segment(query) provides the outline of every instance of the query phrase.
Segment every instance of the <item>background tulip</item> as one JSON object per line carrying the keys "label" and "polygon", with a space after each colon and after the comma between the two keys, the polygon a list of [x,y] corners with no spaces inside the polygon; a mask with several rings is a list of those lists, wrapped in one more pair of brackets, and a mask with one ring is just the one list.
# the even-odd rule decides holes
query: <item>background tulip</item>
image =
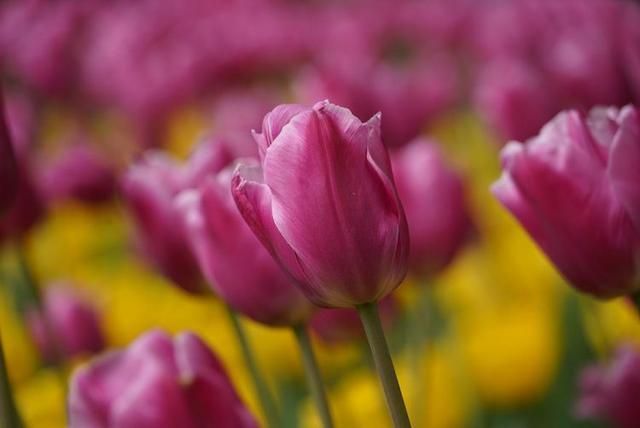
{"label": "background tulip", "polygon": [[118,427],[123,428],[155,427],[160,428],[193,428],[198,427],[241,428],[258,427],[257,423],[240,400],[220,362],[198,337],[190,333],[182,333],[173,340],[163,332],[153,330],[139,338],[125,350],[111,353],[97,359],[77,371],[72,379],[69,397],[69,409],[70,427],[75,428],[93,427],[98,428]]}
{"label": "background tulip", "polygon": [[206,278],[217,294],[237,311],[261,323],[272,325],[295,325],[304,323],[311,314],[312,305],[295,286],[291,277],[285,273],[252,232],[242,217],[236,206],[231,193],[231,180],[232,170],[228,168],[214,176],[208,177],[197,190],[186,191],[178,197],[178,204],[183,214],[183,219],[187,229],[193,251]]}
{"label": "background tulip", "polygon": [[577,415],[584,419],[597,419],[606,421],[618,428],[636,428],[640,415],[640,353],[630,345],[618,350],[612,361],[607,364],[589,366],[582,371],[580,378],[580,390],[576,410]]}
{"label": "background tulip", "polygon": [[561,113],[542,129],[539,135],[523,144],[512,142],[503,149],[502,156],[504,173],[493,189],[494,194],[516,217],[569,281],[580,290],[602,298],[612,297],[634,292],[640,287],[638,264],[640,233],[640,119],[637,108],[628,106],[622,109],[593,109],[587,118],[575,111]]}
{"label": "background tulip", "polygon": [[228,154],[222,145],[212,144],[203,144],[193,154],[188,167],[181,167],[168,157],[158,152],[149,154],[140,162],[129,170],[123,180],[123,194],[135,221],[139,243],[144,253],[161,272],[183,289],[190,292],[200,292],[205,289],[196,260],[189,246],[179,211],[174,204],[174,198],[180,191],[194,186],[208,175],[219,171],[229,160]]}
{"label": "background tulip", "polygon": [[249,224],[286,269],[297,279],[308,297],[318,305],[332,307],[350,307],[379,300],[393,290],[405,276],[407,267],[408,239],[406,220],[396,192],[387,152],[380,138],[380,116],[376,115],[364,124],[348,110],[325,101],[307,109],[292,105],[280,105],[265,117],[262,134],[255,137],[264,154],[262,165],[264,180],[258,168],[240,167],[234,177],[233,190],[237,204]]}
{"label": "background tulip", "polygon": [[98,315],[94,308],[67,284],[56,284],[47,289],[43,299],[42,312],[35,310],[28,311],[26,316],[30,331],[43,359],[50,362],[57,362],[62,358],[69,358],[99,352],[104,346],[104,339]]}
{"label": "background tulip", "polygon": [[470,234],[471,228],[470,214],[466,205],[462,180],[456,172],[447,165],[436,143],[423,139],[418,139],[392,154],[393,171],[398,191],[406,214],[410,237],[410,268],[415,272],[421,274],[435,274],[449,263]]}
{"label": "background tulip", "polygon": [[17,190],[18,184],[18,177],[17,166],[14,152],[9,130],[6,122],[4,108],[0,97],[0,216],[11,206]]}

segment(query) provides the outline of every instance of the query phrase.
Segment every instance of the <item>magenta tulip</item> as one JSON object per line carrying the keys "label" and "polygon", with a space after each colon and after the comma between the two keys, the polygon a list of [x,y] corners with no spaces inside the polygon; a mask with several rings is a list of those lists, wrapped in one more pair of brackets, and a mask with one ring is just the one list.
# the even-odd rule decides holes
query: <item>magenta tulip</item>
{"label": "magenta tulip", "polygon": [[463,184],[460,176],[446,164],[440,151],[435,143],[422,139],[418,139],[392,154],[392,165],[398,191],[406,214],[410,235],[410,268],[417,274],[432,275],[447,266],[470,235],[472,225],[465,199]]}
{"label": "magenta tulip", "polygon": [[114,194],[116,187],[115,169],[99,151],[84,142],[70,146],[62,154],[47,165],[40,179],[44,193],[49,200],[58,200],[75,199],[89,203],[97,203],[109,200]]}
{"label": "magenta tulip", "polygon": [[586,117],[575,111],[562,112],[541,130],[539,135],[523,144],[512,142],[503,149],[502,156],[504,172],[501,178],[493,187],[493,192],[506,208],[510,210],[569,281],[580,290],[602,298],[608,298],[635,292],[640,286],[640,269],[638,263],[640,252],[640,147],[640,117],[637,108],[628,106],[622,109],[595,109]]}
{"label": "magenta tulip", "polygon": [[43,359],[50,362],[98,352],[104,348],[104,339],[98,315],[93,306],[66,284],[57,284],[46,290],[44,297],[42,313],[32,309],[27,314],[27,321],[30,331]]}
{"label": "magenta tulip", "polygon": [[241,401],[219,360],[198,337],[190,333],[182,333],[173,340],[163,332],[153,331],[140,337],[125,350],[110,353],[93,361],[77,370],[71,381],[69,396],[69,427],[74,428],[257,428],[257,423]]}
{"label": "magenta tulip", "polygon": [[185,290],[194,293],[203,292],[205,288],[195,257],[190,249],[179,211],[174,204],[174,198],[180,191],[194,187],[209,174],[217,172],[228,163],[229,157],[222,145],[210,144],[203,144],[194,153],[187,168],[183,168],[161,153],[149,154],[139,163],[130,169],[124,177],[123,188],[124,196],[136,223],[139,243],[144,254],[166,277]]}
{"label": "magenta tulip", "polygon": [[250,229],[240,214],[231,194],[231,180],[232,170],[228,168],[218,174],[210,177],[196,190],[187,191],[180,195],[177,202],[182,212],[193,251],[197,258],[202,271],[218,296],[224,300],[234,309],[258,322],[270,325],[299,325],[305,323],[312,311],[312,305],[294,284],[292,279],[276,262]]}
{"label": "magenta tulip", "polygon": [[619,350],[609,365],[594,365],[583,370],[580,379],[580,393],[576,408],[576,413],[579,418],[586,419],[596,419],[603,420],[619,428],[636,428],[640,419],[640,353],[632,347],[628,346]]}
{"label": "magenta tulip", "polygon": [[310,108],[294,105],[280,105],[265,117],[261,134],[254,135],[263,156],[262,167],[239,166],[233,179],[234,197],[242,214],[257,235],[303,289],[309,299],[320,306],[347,307],[378,301],[397,287],[406,274],[408,253],[408,230],[403,210],[396,191],[388,155],[380,136],[380,115],[376,115],[364,124],[347,109],[323,101]]}

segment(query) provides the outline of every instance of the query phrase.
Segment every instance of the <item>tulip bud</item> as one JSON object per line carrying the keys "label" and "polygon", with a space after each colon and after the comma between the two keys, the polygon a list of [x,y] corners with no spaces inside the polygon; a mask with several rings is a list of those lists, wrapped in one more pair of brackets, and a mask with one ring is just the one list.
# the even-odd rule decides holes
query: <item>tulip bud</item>
{"label": "tulip bud", "polygon": [[87,144],[75,144],[65,150],[60,157],[56,159],[47,166],[41,177],[41,181],[44,192],[48,199],[53,200],[75,199],[89,203],[96,203],[108,200],[113,196],[116,184],[115,172],[113,168],[99,152]]}
{"label": "tulip bud", "polygon": [[143,427],[166,428],[194,428],[198,427],[219,428],[254,428],[258,426],[254,418],[244,406],[219,360],[198,337],[190,333],[182,333],[173,340],[163,332],[151,331],[140,337],[125,350],[110,353],[98,358],[76,371],[71,381],[69,397],[69,419],[71,428],[138,428]]}
{"label": "tulip bud", "polygon": [[160,152],[150,153],[139,163],[131,168],[124,177],[123,188],[124,196],[136,223],[139,243],[144,254],[164,275],[186,291],[194,293],[203,292],[204,286],[195,257],[190,249],[179,211],[174,203],[174,197],[181,191],[195,186],[209,174],[215,173],[227,163],[228,158],[223,146],[212,143],[201,145],[191,157],[188,168],[182,168]]}
{"label": "tulip bud", "polygon": [[263,154],[262,167],[239,166],[233,178],[234,198],[246,221],[275,257],[297,281],[309,299],[320,306],[335,307],[348,307],[380,300],[398,286],[406,274],[409,241],[406,220],[395,187],[387,151],[380,137],[380,114],[363,123],[348,110],[325,101],[310,108],[288,105],[279,106],[265,117],[261,134],[254,136]]}
{"label": "tulip bud", "polygon": [[601,419],[619,428],[636,428],[640,419],[640,354],[630,346],[619,350],[614,359],[608,366],[601,365],[589,366],[582,371],[580,378],[580,393],[575,411],[578,417],[586,419]]}
{"label": "tulip bud", "polygon": [[391,154],[394,175],[399,194],[406,214],[410,237],[410,250],[409,254],[410,268],[418,274],[427,275],[435,274],[448,265],[470,234],[471,228],[471,219],[466,205],[462,180],[453,169],[446,165],[442,155],[435,143],[422,139],[417,140]]}
{"label": "tulip bud", "polygon": [[28,326],[37,347],[44,360],[51,362],[55,362],[62,358],[66,359],[81,355],[99,352],[104,346],[104,340],[97,313],[93,307],[70,288],[59,283],[46,290],[43,303],[42,312],[35,310],[28,311],[26,315]]}
{"label": "tulip bud", "polygon": [[231,194],[231,180],[232,170],[228,168],[204,181],[199,189],[187,191],[180,195],[177,202],[189,235],[191,247],[199,262],[202,271],[216,293],[220,297],[236,310],[259,322],[270,325],[295,325],[305,322],[312,312],[312,305],[297,288],[293,283],[293,279],[280,267],[252,232],[240,214]]}
{"label": "tulip bud", "polygon": [[511,142],[502,150],[503,175],[493,186],[493,192],[502,203],[520,222],[556,266],[577,289],[601,298],[610,298],[634,292],[640,288],[640,185],[640,115],[636,108],[629,106],[620,109],[593,109],[587,118],[574,110],[561,113],[542,129],[539,135],[523,144]]}
{"label": "tulip bud", "polygon": [[[330,344],[335,344],[360,340],[365,338],[365,332],[359,317],[357,310],[350,308],[321,308],[314,313],[309,325],[313,332],[322,340]],[[399,315],[398,305],[392,294],[380,301],[379,306],[381,320],[384,328],[390,328]]]}

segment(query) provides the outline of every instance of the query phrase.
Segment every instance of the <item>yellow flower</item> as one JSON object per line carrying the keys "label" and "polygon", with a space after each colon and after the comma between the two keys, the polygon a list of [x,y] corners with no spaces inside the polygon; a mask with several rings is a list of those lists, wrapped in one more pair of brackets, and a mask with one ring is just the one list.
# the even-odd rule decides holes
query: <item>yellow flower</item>
{"label": "yellow flower", "polygon": [[65,403],[65,382],[63,377],[58,373],[53,370],[42,370],[27,382],[18,386],[15,390],[18,409],[27,428],[66,428]]}

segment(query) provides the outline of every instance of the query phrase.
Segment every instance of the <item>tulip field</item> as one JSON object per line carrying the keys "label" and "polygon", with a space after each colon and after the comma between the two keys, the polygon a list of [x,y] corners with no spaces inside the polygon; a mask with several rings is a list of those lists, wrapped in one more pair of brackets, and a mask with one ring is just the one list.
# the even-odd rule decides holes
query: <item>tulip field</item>
{"label": "tulip field", "polygon": [[7,0],[0,4],[0,428],[640,428],[640,2],[633,0],[41,0]]}

